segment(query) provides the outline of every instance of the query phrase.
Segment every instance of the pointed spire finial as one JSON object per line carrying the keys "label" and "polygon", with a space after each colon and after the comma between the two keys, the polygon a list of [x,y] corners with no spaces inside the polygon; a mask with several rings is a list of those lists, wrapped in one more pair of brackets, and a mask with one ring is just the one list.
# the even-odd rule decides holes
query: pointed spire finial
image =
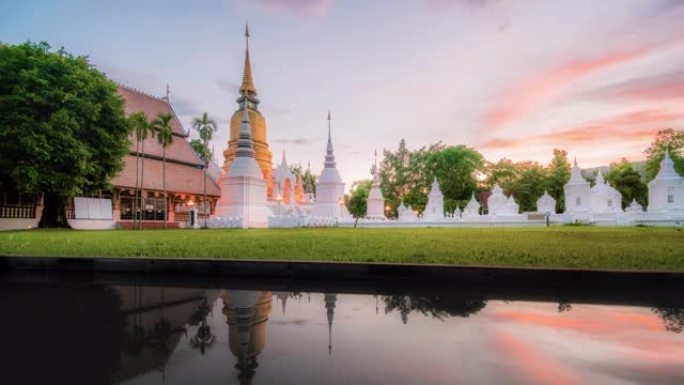
{"label": "pointed spire finial", "polygon": [[578,166],[577,161],[577,157],[575,154],[574,161],[574,167],[577,168]]}
{"label": "pointed spire finial", "polygon": [[239,91],[242,95],[246,97],[250,97],[256,94],[256,89],[253,82],[253,78],[251,66],[249,46],[249,41],[250,35],[247,22],[245,24],[245,58],[243,76],[243,81]]}
{"label": "pointed spire finial", "polygon": [[169,83],[167,81],[166,88],[166,97],[167,101],[169,101],[170,91]]}

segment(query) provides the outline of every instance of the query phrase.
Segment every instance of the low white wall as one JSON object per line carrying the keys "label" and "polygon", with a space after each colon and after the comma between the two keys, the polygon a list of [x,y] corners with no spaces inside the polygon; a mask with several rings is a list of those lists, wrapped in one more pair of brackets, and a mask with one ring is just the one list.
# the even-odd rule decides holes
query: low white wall
{"label": "low white wall", "polygon": [[100,219],[68,219],[68,223],[73,229],[80,230],[108,230],[116,228],[116,223],[114,220]]}
{"label": "low white wall", "polygon": [[29,229],[36,228],[40,220],[40,217],[36,218],[0,218],[0,231],[19,230],[25,230]]}

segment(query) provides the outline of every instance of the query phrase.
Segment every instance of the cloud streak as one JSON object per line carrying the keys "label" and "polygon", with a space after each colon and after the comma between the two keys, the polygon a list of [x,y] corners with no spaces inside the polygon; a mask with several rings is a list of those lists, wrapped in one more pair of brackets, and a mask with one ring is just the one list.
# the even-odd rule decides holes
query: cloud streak
{"label": "cloud streak", "polygon": [[558,146],[598,143],[616,139],[622,141],[647,140],[653,137],[658,130],[664,128],[676,120],[684,118],[684,113],[671,112],[663,109],[647,109],[627,113],[608,118],[590,122],[565,130],[530,136],[506,139],[492,139],[482,143],[482,147],[492,149],[513,148],[546,144],[552,144]]}
{"label": "cloud streak", "polygon": [[276,12],[287,13],[298,17],[307,19],[325,16],[328,12],[332,5],[332,0],[259,0],[258,3],[264,9],[270,12]]}

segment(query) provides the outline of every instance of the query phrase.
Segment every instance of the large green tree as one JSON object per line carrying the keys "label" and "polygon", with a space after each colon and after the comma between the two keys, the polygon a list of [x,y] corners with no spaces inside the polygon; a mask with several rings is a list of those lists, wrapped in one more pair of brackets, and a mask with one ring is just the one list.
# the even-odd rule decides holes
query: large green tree
{"label": "large green tree", "polygon": [[665,149],[669,150],[670,155],[674,162],[676,171],[681,175],[684,175],[684,154],[681,153],[684,146],[684,130],[673,130],[672,128],[658,131],[654,140],[648,148],[644,151],[647,156],[646,169],[646,180],[649,181],[655,177],[660,169],[660,164],[664,157]]}
{"label": "large green tree", "polygon": [[207,171],[211,158],[211,154],[208,148],[208,144],[212,139],[214,134],[217,129],[217,125],[215,121],[209,117],[207,112],[205,112],[198,118],[194,118],[192,122],[193,128],[197,131],[202,142],[203,151],[200,153],[200,157],[203,161],[204,165],[203,192],[203,210],[205,214],[204,219],[204,227],[207,228],[207,219],[209,214],[206,187]]}
{"label": "large green tree", "polygon": [[547,180],[547,172],[542,166],[535,162],[527,162],[517,163],[518,173],[518,177],[515,181],[513,189],[515,201],[519,206],[521,212],[529,212],[537,210],[537,201],[544,193]]}
{"label": "large green tree", "polygon": [[648,203],[648,188],[638,171],[635,170],[632,163],[623,158],[620,162],[610,164],[610,171],[606,174],[605,179],[613,187],[621,193],[622,197],[622,210],[628,206],[635,200],[643,207],[647,207]]}
{"label": "large green tree", "polygon": [[351,191],[349,195],[344,197],[349,213],[357,220],[366,216],[367,210],[367,199],[372,186],[372,180],[365,180],[354,182],[351,187]]}
{"label": "large green tree", "polygon": [[571,177],[571,166],[567,158],[567,151],[559,149],[553,149],[553,158],[547,167],[547,171],[545,187],[546,191],[556,200],[556,210],[559,214],[565,211],[565,206],[564,187]]}
{"label": "large green tree", "polygon": [[441,191],[444,197],[445,212],[452,212],[458,207],[462,208],[466,206],[473,193],[477,188],[477,182],[475,174],[483,168],[484,164],[484,158],[480,153],[473,149],[463,145],[449,146],[445,148],[434,151],[428,158],[428,163],[433,173],[438,179]]}
{"label": "large green tree", "polygon": [[0,45],[0,188],[12,188],[29,195],[43,196],[45,204],[40,224],[44,227],[66,225],[64,210],[66,202],[74,196],[110,188],[109,180],[123,168],[123,157],[129,150],[128,136],[130,131],[124,115],[124,102],[117,94],[116,85],[91,65],[85,57],[75,57],[61,50],[54,52],[47,43],[27,43],[17,45]]}

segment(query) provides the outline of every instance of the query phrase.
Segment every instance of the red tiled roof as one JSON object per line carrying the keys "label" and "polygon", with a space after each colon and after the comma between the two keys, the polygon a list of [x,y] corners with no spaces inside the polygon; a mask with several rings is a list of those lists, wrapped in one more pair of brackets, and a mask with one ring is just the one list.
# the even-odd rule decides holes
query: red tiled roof
{"label": "red tiled roof", "polygon": [[[166,162],[166,185],[167,191],[175,193],[194,194],[199,195],[203,194],[203,186],[202,179],[204,175],[203,169],[194,168],[189,166],[175,163]],[[160,160],[145,158],[144,165],[144,189],[162,191],[163,189],[163,162]],[[135,189],[136,167],[136,157],[133,155],[126,155],[124,159],[124,171],[112,180],[112,184],[120,188],[126,188]],[[215,197],[220,196],[220,189],[217,183],[209,176],[207,176],[207,195]]]}

